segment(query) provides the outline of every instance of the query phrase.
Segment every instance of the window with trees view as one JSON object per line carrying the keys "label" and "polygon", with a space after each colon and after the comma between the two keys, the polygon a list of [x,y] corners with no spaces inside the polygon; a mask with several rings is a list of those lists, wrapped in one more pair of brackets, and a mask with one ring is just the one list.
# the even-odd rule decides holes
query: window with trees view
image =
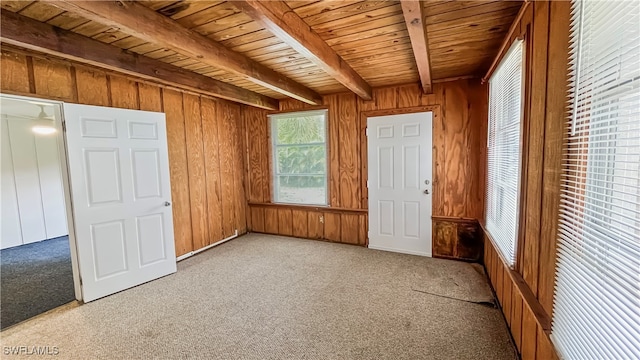
{"label": "window with trees view", "polygon": [[326,144],[327,130],[327,110],[322,110],[270,115],[273,164],[273,202],[280,203],[317,205],[327,205],[327,148]]}

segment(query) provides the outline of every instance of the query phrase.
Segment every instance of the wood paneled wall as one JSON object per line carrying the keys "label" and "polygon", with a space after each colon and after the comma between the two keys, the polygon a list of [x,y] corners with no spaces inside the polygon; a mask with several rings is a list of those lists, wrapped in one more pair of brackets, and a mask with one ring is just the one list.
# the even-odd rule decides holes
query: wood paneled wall
{"label": "wood paneled wall", "polygon": [[243,134],[240,105],[221,100],[182,91],[125,76],[88,67],[78,64],[12,48],[2,46],[1,89],[3,93],[29,96],[82,104],[166,112],[176,251],[179,256],[204,247],[234,234],[236,229],[241,234],[246,232],[246,202],[244,185]]}
{"label": "wood paneled wall", "polygon": [[[412,84],[374,89],[373,100],[365,101],[349,93],[323,96],[323,108],[328,108],[329,154],[329,195],[331,208],[312,208],[270,204],[272,187],[269,131],[267,111],[243,106],[243,115],[247,132],[247,197],[249,201],[249,228],[253,231],[306,237],[362,245],[366,245],[368,195],[367,186],[366,117],[423,111],[434,111],[433,139],[433,216],[442,220],[464,218],[479,219],[483,217],[485,162],[484,155],[487,119],[487,87],[476,78],[450,82],[434,84],[433,94],[424,95],[417,84]],[[280,111],[291,111],[316,108],[294,100],[281,100]],[[450,252],[434,248],[434,255]],[[448,242],[445,246],[457,246]]]}
{"label": "wood paneled wall", "polygon": [[571,2],[537,1],[530,3],[520,21],[516,23],[511,42],[521,35],[526,41],[526,51],[523,148],[522,156],[521,187],[518,252],[515,268],[510,269],[496,251],[496,247],[487,235],[485,239],[485,265],[523,359],[549,359],[558,357],[549,339],[553,310],[557,225],[560,195],[561,155],[566,116],[569,22]]}

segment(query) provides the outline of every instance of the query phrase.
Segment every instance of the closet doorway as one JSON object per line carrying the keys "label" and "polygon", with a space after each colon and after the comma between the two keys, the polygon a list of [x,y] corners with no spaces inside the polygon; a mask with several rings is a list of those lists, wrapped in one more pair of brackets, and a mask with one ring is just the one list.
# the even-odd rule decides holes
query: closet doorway
{"label": "closet doorway", "polygon": [[61,129],[61,112],[59,103],[2,96],[0,100],[1,189],[0,198],[2,215],[0,245],[0,289],[1,293],[0,316],[0,328],[4,329],[29,318],[75,300],[74,282],[63,177],[63,167],[61,159],[62,134]]}

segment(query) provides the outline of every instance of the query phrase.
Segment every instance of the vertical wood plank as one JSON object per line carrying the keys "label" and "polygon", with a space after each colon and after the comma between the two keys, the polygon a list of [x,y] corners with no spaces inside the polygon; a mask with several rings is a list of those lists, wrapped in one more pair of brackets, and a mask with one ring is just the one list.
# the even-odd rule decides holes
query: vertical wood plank
{"label": "vertical wood plank", "polygon": [[248,135],[249,159],[249,175],[247,180],[249,188],[249,202],[260,202],[267,201],[264,192],[264,187],[270,182],[263,173],[262,163],[268,156],[263,153],[263,142],[266,142],[267,138],[262,130],[262,117],[266,118],[266,113],[253,108],[243,107],[243,112],[246,119]]}
{"label": "vertical wood plank", "polygon": [[354,94],[344,94],[338,96],[339,112],[339,124],[338,122],[340,140],[339,159],[340,202],[340,206],[346,208],[360,208],[359,164],[358,154],[359,146],[359,140],[357,128],[357,118],[356,99]]}
{"label": "vertical wood plank", "polygon": [[329,204],[334,207],[341,207],[340,168],[340,137],[339,133],[340,123],[340,114],[338,110],[339,103],[337,95],[329,95],[324,97],[324,103],[329,107],[328,116],[329,150],[329,162],[328,166],[329,174]]}
{"label": "vertical wood plank", "polygon": [[292,235],[296,237],[302,238],[306,238],[308,235],[308,212],[303,210],[292,210],[292,222],[293,226]]}
{"label": "vertical wood plank", "polygon": [[520,266],[523,277],[533,292],[537,294],[538,282],[539,247],[542,188],[543,147],[544,143],[544,122],[538,119],[544,119],[546,103],[545,91],[540,91],[546,87],[547,53],[549,17],[549,1],[534,2],[534,16],[532,33],[531,76],[531,92],[530,96],[528,150],[527,157],[528,161],[526,181],[525,219],[524,228],[524,239],[522,247],[522,262]]}
{"label": "vertical wood plank", "polygon": [[504,305],[505,301],[504,296],[504,268],[501,258],[497,257],[497,261],[496,286],[496,292],[502,309],[504,312]]}
{"label": "vertical wood plank", "polygon": [[265,213],[263,208],[256,207],[252,207],[250,208],[251,214],[251,229],[252,231],[262,233],[266,231],[265,228]]}
{"label": "vertical wood plank", "polygon": [[220,170],[222,197],[223,238],[233,235],[236,227],[235,211],[236,201],[234,190],[234,183],[233,178],[234,174],[233,163],[233,134],[231,129],[232,125],[227,103],[221,101],[216,108],[218,121]]}
{"label": "vertical wood plank", "polygon": [[522,313],[523,303],[522,296],[515,286],[512,293],[512,310],[511,331],[514,341],[519,352],[521,352],[522,334]]}
{"label": "vertical wood plank", "polygon": [[446,221],[434,220],[433,222],[433,254],[440,256],[448,256],[450,257],[454,255],[454,250],[457,239],[456,223]]}
{"label": "vertical wood plank", "polygon": [[467,217],[467,203],[470,199],[467,187],[474,180],[469,173],[469,169],[476,165],[470,161],[468,154],[468,141],[470,134],[468,104],[467,96],[468,88],[466,81],[457,81],[446,88],[443,103],[447,106],[443,109],[445,113],[444,140],[445,152],[444,163],[439,163],[437,168],[438,172],[438,191],[444,191],[438,198],[443,216]]}
{"label": "vertical wood plank", "polygon": [[300,110],[304,109],[307,105],[304,103],[298,100],[292,99],[281,99],[279,102],[279,107],[280,111],[285,111]]}
{"label": "vertical wood plank", "polygon": [[340,241],[343,243],[354,244],[358,244],[359,223],[359,219],[357,214],[341,214],[341,237]]}
{"label": "vertical wood plank", "polygon": [[367,245],[368,243],[368,215],[366,214],[362,214],[360,215],[359,216],[359,225],[358,244],[361,245]]}
{"label": "vertical wood plank", "polygon": [[169,152],[169,160],[172,191],[172,206],[174,222],[174,233],[177,257],[193,250],[191,226],[190,204],[188,178],[186,146],[182,98],[182,94],[176,91],[164,89],[163,94],[163,102],[166,115],[167,137]]}
{"label": "vertical wood plank", "polygon": [[[163,108],[161,91],[160,87],[153,85],[143,83],[139,83],[138,87],[140,102],[139,106],[140,110],[159,112],[163,112]],[[79,87],[79,96],[80,94],[80,85]],[[80,83],[79,79],[78,75],[78,83]],[[105,80],[105,86],[106,84],[106,78]],[[79,75],[79,72],[76,73]]]}
{"label": "vertical wood plank", "polygon": [[290,208],[282,208],[277,210],[278,218],[278,232],[280,235],[291,236],[293,235],[292,212]]}
{"label": "vertical wood plank", "polygon": [[538,293],[538,300],[546,312],[551,316],[553,309],[554,277],[556,256],[556,234],[558,226],[558,216],[560,197],[560,180],[562,169],[562,149],[566,115],[567,95],[567,73],[569,26],[568,20],[571,10],[571,2],[551,2],[550,15],[550,28],[549,53],[547,80],[547,89],[544,156],[542,214],[541,221],[544,225],[541,230],[540,245]]}
{"label": "vertical wood plank", "polygon": [[308,238],[313,239],[320,239],[324,238],[324,228],[323,224],[320,220],[324,213],[314,212],[308,212]]}
{"label": "vertical wood plank", "polygon": [[137,84],[136,82],[124,77],[109,75],[110,90],[111,96],[111,107],[130,109],[138,109],[139,107]]}
{"label": "vertical wood plank", "polygon": [[537,335],[536,324],[535,319],[533,314],[527,306],[523,306],[522,337],[522,348],[521,352],[522,360],[531,360],[536,359]]}
{"label": "vertical wood plank", "polygon": [[340,214],[332,213],[324,213],[324,238],[331,241],[339,242],[341,239],[341,223]]}
{"label": "vertical wood plank", "polygon": [[279,226],[278,210],[275,208],[264,208],[265,218],[265,232],[271,234],[278,234],[278,224]]}
{"label": "vertical wood plank", "polygon": [[220,164],[219,151],[219,144],[218,129],[220,120],[217,115],[217,101],[206,97],[202,97],[200,103],[200,108],[202,123],[202,130],[203,150],[205,174],[207,209],[208,228],[210,243],[221,240],[225,237],[223,231],[222,197]]}
{"label": "vertical wood plank", "polygon": [[443,98],[440,100],[441,108],[441,115],[436,117],[434,112],[433,122],[432,145],[433,149],[432,156],[433,171],[432,188],[432,212],[434,216],[445,216],[444,204],[446,195],[446,189],[447,179],[445,170],[447,159],[446,151],[448,126],[446,122],[447,109],[448,107]]}
{"label": "vertical wood plank", "polygon": [[261,113],[266,115],[259,117],[260,130],[262,134],[266,134],[266,140],[259,142],[262,150],[262,162],[261,160],[263,183],[262,190],[264,202],[269,202],[273,200],[273,190],[272,181],[273,183],[272,145],[270,123],[269,119],[267,117],[265,112]]}
{"label": "vertical wood plank", "polygon": [[467,80],[468,86],[468,126],[469,130],[465,133],[468,138],[466,153],[464,154],[468,159],[468,178],[467,176],[468,193],[465,199],[466,208],[464,216],[479,219],[484,219],[485,201],[487,155],[486,153],[488,118],[488,84],[481,84],[479,79],[471,79]]}
{"label": "vertical wood plank", "polygon": [[36,94],[47,98],[60,99],[68,101],[75,101],[75,93],[76,87],[75,80],[72,75],[72,67],[61,62],[56,62],[44,59],[33,58],[33,71],[35,82],[35,88]]}
{"label": "vertical wood plank", "polygon": [[419,106],[421,103],[421,98],[422,92],[420,88],[420,85],[416,83],[417,84],[413,84],[401,86],[398,87],[398,108],[403,108]]}
{"label": "vertical wood plank", "polygon": [[185,136],[187,151],[187,165],[191,204],[192,233],[194,249],[199,249],[206,246],[210,243],[207,205],[207,192],[206,190],[203,139],[202,120],[200,109],[200,97],[185,93],[183,96],[183,102],[185,122]]}
{"label": "vertical wood plank", "polygon": [[30,92],[29,75],[29,69],[27,63],[27,56],[4,50],[1,51],[1,60],[0,73],[1,79],[0,84],[2,91],[26,94]]}
{"label": "vertical wood plank", "polygon": [[503,295],[504,299],[503,306],[503,313],[507,322],[508,326],[511,327],[512,317],[512,292],[513,284],[509,275],[508,276],[509,269],[505,269],[505,272],[503,276]]}
{"label": "vertical wood plank", "polygon": [[[360,130],[360,176],[361,200],[360,207],[363,209],[368,209],[368,189],[367,185],[368,177],[368,140],[366,132],[367,132],[367,117],[360,113],[358,119]],[[361,110],[361,101],[358,102],[358,103]]]}
{"label": "vertical wood plank", "polygon": [[383,88],[373,89],[373,94],[377,110],[388,109],[393,109],[397,108],[398,100],[398,94],[397,87],[387,87]]}
{"label": "vertical wood plank", "polygon": [[109,86],[108,86],[106,73],[96,71],[82,67],[76,67],[76,77],[78,98],[78,102],[81,104],[100,106],[109,106],[110,102]]}
{"label": "vertical wood plank", "polygon": [[556,352],[549,338],[545,333],[540,326],[536,326],[537,334],[536,359],[539,360],[553,360],[558,359]]}
{"label": "vertical wood plank", "polygon": [[230,129],[232,133],[232,149],[233,153],[232,157],[233,163],[233,179],[235,199],[235,227],[240,234],[246,233],[247,222],[246,217],[246,203],[244,179],[244,158],[242,148],[243,141],[242,136],[243,130],[239,105],[227,102],[230,119]]}

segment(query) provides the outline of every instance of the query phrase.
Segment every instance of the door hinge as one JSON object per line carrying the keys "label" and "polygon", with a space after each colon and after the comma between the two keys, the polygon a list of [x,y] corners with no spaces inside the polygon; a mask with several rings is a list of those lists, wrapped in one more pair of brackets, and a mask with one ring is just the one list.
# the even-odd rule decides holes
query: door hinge
{"label": "door hinge", "polygon": [[365,130],[365,133],[368,138],[369,135],[369,130],[368,126]]}
{"label": "door hinge", "polygon": [[366,185],[368,189],[370,185],[369,184],[369,180],[367,180]]}
{"label": "door hinge", "polygon": [[66,127],[66,123],[64,120],[62,123],[62,128],[63,132],[66,132],[67,131]]}

